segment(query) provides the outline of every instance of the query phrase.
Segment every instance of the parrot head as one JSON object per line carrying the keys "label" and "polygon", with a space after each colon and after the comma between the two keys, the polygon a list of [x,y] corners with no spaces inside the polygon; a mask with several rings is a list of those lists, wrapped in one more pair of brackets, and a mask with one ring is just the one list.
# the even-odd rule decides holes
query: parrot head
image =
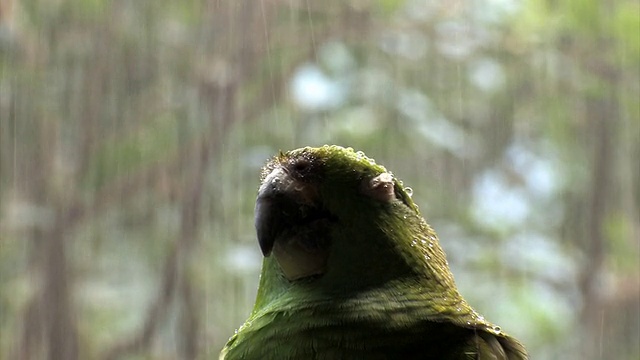
{"label": "parrot head", "polygon": [[255,225],[259,244],[265,258],[278,264],[271,269],[289,282],[303,280],[324,288],[355,288],[371,286],[396,278],[407,276],[425,276],[445,283],[452,280],[434,232],[425,222],[402,183],[383,167],[363,153],[334,145],[315,148],[308,147],[278,154],[263,169],[255,210]]}

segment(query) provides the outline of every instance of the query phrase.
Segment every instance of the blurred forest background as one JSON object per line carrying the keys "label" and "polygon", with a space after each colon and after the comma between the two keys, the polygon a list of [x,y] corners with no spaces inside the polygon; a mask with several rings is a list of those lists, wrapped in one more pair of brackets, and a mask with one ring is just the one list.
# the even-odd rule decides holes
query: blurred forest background
{"label": "blurred forest background", "polygon": [[261,165],[279,150],[334,143],[364,151],[410,185],[425,217],[438,231],[461,292],[477,310],[525,343],[534,359],[640,359],[640,3],[636,0],[517,0],[457,1],[161,0],[0,0],[0,359],[177,359],[216,358],[223,344],[248,315],[254,300],[261,259],[253,229],[253,207]]}

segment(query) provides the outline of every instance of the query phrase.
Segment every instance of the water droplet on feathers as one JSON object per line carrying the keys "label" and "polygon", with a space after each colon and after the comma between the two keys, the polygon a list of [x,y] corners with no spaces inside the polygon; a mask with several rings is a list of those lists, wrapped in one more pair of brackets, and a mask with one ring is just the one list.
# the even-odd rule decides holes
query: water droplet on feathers
{"label": "water droplet on feathers", "polygon": [[410,187],[405,187],[404,190],[409,197],[412,197],[413,193],[413,189]]}

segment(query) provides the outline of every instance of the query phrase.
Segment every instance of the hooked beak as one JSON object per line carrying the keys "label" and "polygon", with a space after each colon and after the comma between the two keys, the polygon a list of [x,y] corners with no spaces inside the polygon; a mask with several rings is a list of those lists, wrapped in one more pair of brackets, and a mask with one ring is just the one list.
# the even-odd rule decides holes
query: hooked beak
{"label": "hooked beak", "polygon": [[290,215],[295,213],[297,205],[291,197],[291,191],[293,187],[294,180],[281,168],[277,168],[268,175],[264,180],[259,189],[255,207],[255,226],[259,245],[264,256],[269,256],[276,241],[276,237],[286,229],[291,221]]}
{"label": "hooked beak", "polygon": [[326,267],[330,243],[329,233],[331,224],[336,221],[335,217],[322,207],[322,203],[317,191],[317,187],[310,181],[299,179],[291,175],[284,167],[276,167],[263,181],[259,189],[255,207],[255,226],[259,245],[264,256],[268,257],[272,252],[286,279],[293,280],[324,274]]}

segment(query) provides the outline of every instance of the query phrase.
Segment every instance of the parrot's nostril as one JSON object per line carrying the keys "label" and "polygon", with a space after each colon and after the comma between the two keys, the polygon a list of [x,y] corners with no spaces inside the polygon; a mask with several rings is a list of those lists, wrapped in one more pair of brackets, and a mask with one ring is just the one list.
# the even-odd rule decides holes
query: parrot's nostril
{"label": "parrot's nostril", "polygon": [[305,160],[303,160],[296,162],[296,163],[293,168],[294,168],[295,171],[300,172],[305,171],[309,166],[309,162]]}

